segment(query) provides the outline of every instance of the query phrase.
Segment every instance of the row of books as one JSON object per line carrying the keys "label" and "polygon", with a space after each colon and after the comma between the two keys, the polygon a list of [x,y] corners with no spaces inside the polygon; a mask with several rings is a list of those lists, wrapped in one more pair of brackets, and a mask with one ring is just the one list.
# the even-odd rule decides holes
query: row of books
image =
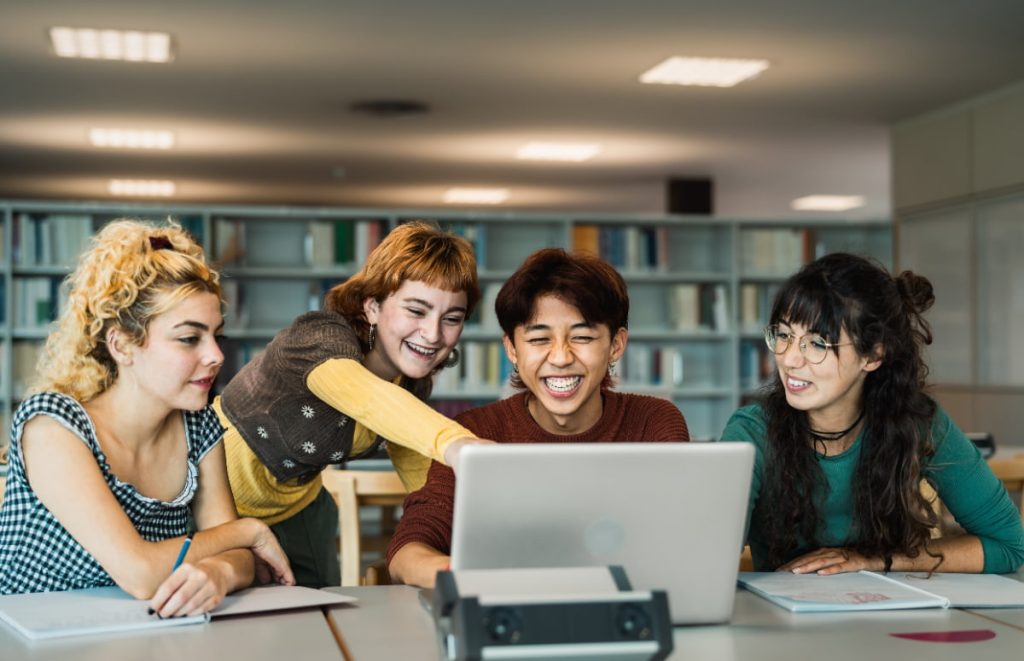
{"label": "row of books", "polygon": [[494,393],[506,385],[512,372],[511,366],[500,341],[469,341],[460,344],[460,360],[457,366],[441,370],[436,377],[434,391],[440,394],[455,392],[471,391],[478,389]]}
{"label": "row of books", "polygon": [[745,283],[740,286],[740,305],[739,312],[741,329],[748,332],[760,331],[767,323],[775,297],[782,285],[776,283],[764,284]]}
{"label": "row of books", "polygon": [[682,331],[704,329],[723,331],[729,329],[729,315],[727,285],[721,284],[680,283],[665,288],[667,308],[667,327]]}
{"label": "row of books", "polygon": [[219,266],[250,267],[271,267],[356,268],[364,263],[368,255],[381,241],[387,232],[387,222],[380,220],[296,220],[272,221],[225,218],[216,218],[213,223],[214,237],[214,259]]}
{"label": "row of books", "polygon": [[17,266],[29,267],[36,266],[72,266],[82,251],[86,248],[93,233],[93,218],[89,215],[39,215],[20,213],[16,217],[12,227],[12,242],[14,262]]}
{"label": "row of books", "polygon": [[[228,277],[222,280],[225,302],[225,319],[227,328],[263,328],[276,325],[283,326],[305,311],[320,309],[326,293],[341,281],[336,279],[305,281],[241,280]],[[631,327],[645,329],[666,327],[673,330],[688,331],[704,329],[723,331],[729,329],[728,289],[726,284],[709,284],[681,283],[657,288],[662,291],[664,305],[649,305],[638,297],[631,313]],[[766,323],[779,284],[746,284],[740,285],[740,328],[747,332],[759,332]],[[495,301],[503,283],[491,282],[483,286],[481,299],[474,313],[467,321],[467,326],[486,332],[501,333],[494,310]]]}
{"label": "row of books", "polygon": [[308,311],[321,309],[325,294],[339,281],[328,279],[310,281],[302,280],[243,280],[227,277],[221,280],[224,301],[223,312],[228,335],[235,329],[279,329],[288,325],[298,316]]}
{"label": "row of books", "polygon": [[66,294],[61,285],[62,281],[57,277],[34,277],[14,280],[14,307],[13,314],[15,327],[19,329],[35,329],[46,328],[60,313],[66,303]]}
{"label": "row of books", "polygon": [[617,268],[624,270],[657,271],[667,271],[669,266],[669,229],[664,226],[624,226],[579,224],[573,226],[573,249],[597,255]]}
{"label": "row of books", "polygon": [[[12,222],[12,241],[14,264],[20,267],[62,267],[70,269],[74,266],[79,256],[89,245],[89,241],[99,227],[118,216],[96,216],[88,214],[41,214],[19,213]],[[192,235],[201,245],[203,234],[203,220],[201,216],[187,215],[173,218],[175,222]],[[166,223],[170,217],[160,214],[148,214],[141,219],[158,225]]]}
{"label": "row of books", "polygon": [[631,343],[619,363],[618,372],[620,382],[624,385],[661,385],[675,387],[684,385],[684,357],[681,350],[672,346],[654,346],[644,343]]}
{"label": "row of books", "polygon": [[804,264],[814,260],[817,253],[814,230],[808,229],[771,228],[752,228],[740,233],[740,242],[739,263],[743,264],[747,273],[752,274],[788,275],[794,272]]}
{"label": "row of books", "polygon": [[[728,285],[721,283],[679,283],[671,285],[652,285],[659,293],[653,294],[663,300],[651,301],[635,286],[632,293],[634,305],[631,310],[631,327],[645,329],[666,327],[674,330],[689,331],[704,329],[724,331],[729,329]],[[749,332],[760,331],[767,322],[774,298],[781,286],[776,283],[761,284],[745,283],[740,286],[740,329]],[[495,301],[503,283],[492,283],[484,285],[480,305],[466,322],[485,331],[501,332],[494,310]]]}

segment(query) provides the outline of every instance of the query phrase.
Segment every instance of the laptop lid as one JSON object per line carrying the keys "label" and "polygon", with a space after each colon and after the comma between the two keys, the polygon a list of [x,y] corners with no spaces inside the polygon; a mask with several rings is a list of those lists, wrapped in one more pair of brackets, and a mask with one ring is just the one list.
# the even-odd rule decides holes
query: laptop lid
{"label": "laptop lid", "polygon": [[754,458],[754,447],[744,443],[576,443],[572,444],[516,444],[466,447],[461,451],[455,497],[451,560],[452,569],[622,565],[634,589],[666,589],[674,624],[725,622],[731,618]]}

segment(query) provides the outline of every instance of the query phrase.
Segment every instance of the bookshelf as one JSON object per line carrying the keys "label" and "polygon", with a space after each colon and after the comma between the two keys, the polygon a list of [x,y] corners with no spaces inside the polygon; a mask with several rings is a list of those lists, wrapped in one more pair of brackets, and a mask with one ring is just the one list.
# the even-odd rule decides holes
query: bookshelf
{"label": "bookshelf", "polygon": [[370,251],[397,223],[427,217],[471,241],[477,254],[483,298],[478,312],[469,320],[460,342],[463,358],[458,368],[442,371],[435,385],[433,405],[448,415],[507,395],[510,366],[501,347],[501,332],[493,313],[493,300],[505,279],[532,251],[550,246],[593,251],[612,263],[626,278],[631,298],[629,349],[617,368],[619,390],[664,396],[680,406],[696,439],[716,439],[732,411],[751,396],[770,373],[771,363],[760,334],[774,294],[786,277],[807,260],[837,249],[872,255],[891,266],[891,231],[888,221],[759,220],[698,217],[491,213],[328,208],[152,205],[13,201],[1,202],[3,243],[0,258],[0,342],[0,414],[4,415],[1,445],[6,445],[10,415],[33,375],[37,354],[64,297],[60,284],[90,234],[114,217],[138,217],[160,221],[172,215],[196,236],[225,276],[226,361],[219,388],[297,314],[318,308],[325,292],[354,273]]}

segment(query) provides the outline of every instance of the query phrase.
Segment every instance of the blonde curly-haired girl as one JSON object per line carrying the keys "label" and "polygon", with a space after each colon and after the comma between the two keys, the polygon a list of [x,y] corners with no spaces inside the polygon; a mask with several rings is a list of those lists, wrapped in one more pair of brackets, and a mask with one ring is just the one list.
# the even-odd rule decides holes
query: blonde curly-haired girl
{"label": "blonde curly-haired girl", "polygon": [[178,225],[157,226],[134,220],[110,222],[97,234],[68,279],[69,301],[46,345],[33,394],[19,405],[12,424],[9,477],[0,520],[0,594],[64,590],[116,584],[137,598],[151,599],[151,607],[163,616],[198,614],[212,609],[231,591],[250,584],[257,572],[262,579],[294,582],[286,557],[268,527],[256,519],[238,519],[227,480],[221,426],[206,401],[223,359],[216,336],[223,324],[218,274],[207,265],[201,248]]}

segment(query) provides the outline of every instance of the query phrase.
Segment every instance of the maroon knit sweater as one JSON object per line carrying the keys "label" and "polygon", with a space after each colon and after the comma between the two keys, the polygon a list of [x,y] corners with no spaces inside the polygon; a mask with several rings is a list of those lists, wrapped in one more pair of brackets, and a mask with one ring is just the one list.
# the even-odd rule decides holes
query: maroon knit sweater
{"label": "maroon knit sweater", "polygon": [[[464,412],[455,419],[479,437],[506,443],[528,443],[605,442],[622,441],[631,442],[688,441],[689,435],[685,420],[677,407],[669,401],[654,397],[619,393],[605,390],[602,418],[592,428],[581,434],[569,435],[556,435],[543,430],[533,419],[526,408],[526,391],[500,401]],[[449,467],[435,461],[431,465],[425,485],[408,496],[404,503],[404,512],[387,551],[388,564],[403,545],[412,542],[421,542],[446,554],[450,553],[455,485],[455,475]]]}

